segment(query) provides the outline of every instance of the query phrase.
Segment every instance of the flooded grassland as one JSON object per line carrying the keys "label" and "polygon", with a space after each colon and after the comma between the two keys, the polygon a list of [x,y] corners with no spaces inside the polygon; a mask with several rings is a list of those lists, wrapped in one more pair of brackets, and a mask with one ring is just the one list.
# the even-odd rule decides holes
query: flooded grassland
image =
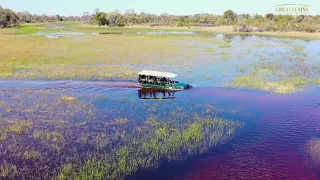
{"label": "flooded grassland", "polygon": [[[251,180],[260,175],[262,179],[272,179],[300,177],[317,178],[319,163],[319,107],[320,101],[318,84],[320,83],[320,40],[287,39],[241,35],[216,34],[211,32],[195,31],[116,28],[112,29],[63,24],[65,25],[37,25],[25,26],[17,30],[12,29],[0,35],[0,143],[0,177],[7,179],[119,179],[130,178],[195,179],[200,177],[212,179],[235,178],[241,176]],[[192,84],[194,88],[173,94],[162,92],[143,92],[136,82],[136,74],[143,69],[148,69],[178,73],[176,80]],[[180,164],[170,166],[171,162],[187,162]],[[157,171],[149,173],[152,169]]]}
{"label": "flooded grassland", "polygon": [[115,98],[114,94],[94,93],[72,93],[61,90],[31,90],[22,89],[18,90],[2,90],[0,106],[1,116],[0,139],[1,143],[0,152],[2,162],[0,174],[2,178],[43,179],[53,178],[58,179],[121,179],[135,172],[139,169],[156,168],[161,163],[176,160],[182,160],[192,155],[204,153],[211,148],[224,142],[229,139],[243,126],[244,122],[224,119],[217,116],[219,111],[215,104],[191,104],[194,106],[188,106],[189,102],[182,102],[178,104],[174,102],[137,102],[123,91]]}
{"label": "flooded grassland", "polygon": [[[279,93],[290,93],[300,91],[310,84],[318,84],[320,68],[316,60],[320,58],[319,46],[320,42],[316,40],[281,39],[266,37],[215,34],[202,32],[166,31],[140,31],[127,29],[123,34],[94,34],[93,29],[89,34],[85,34],[89,28],[78,31],[66,31],[60,32],[53,28],[50,32],[46,26],[46,30],[40,34],[0,35],[2,51],[0,53],[0,77],[11,79],[66,79],[99,80],[113,79],[122,80],[135,80],[137,72],[143,69],[152,69],[177,72],[180,77],[198,85],[211,86],[220,86],[238,88],[250,88]],[[59,38],[50,38],[54,33]],[[49,37],[45,36],[47,31]]]}

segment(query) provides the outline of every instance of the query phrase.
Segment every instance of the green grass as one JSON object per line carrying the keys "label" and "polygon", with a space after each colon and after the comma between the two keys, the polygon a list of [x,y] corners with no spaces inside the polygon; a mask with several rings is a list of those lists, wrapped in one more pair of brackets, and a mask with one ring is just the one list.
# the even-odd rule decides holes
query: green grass
{"label": "green grass", "polygon": [[273,92],[282,94],[299,92],[305,88],[307,84],[319,84],[319,82],[318,78],[312,79],[304,77],[297,76],[289,78],[283,79],[270,79],[266,78],[266,75],[270,75],[273,71],[265,70],[258,70],[260,71],[255,71],[248,75],[240,76],[234,78],[233,82],[229,84],[227,84],[227,87],[236,88],[243,87],[247,87],[260,90]]}
{"label": "green grass", "polygon": [[53,30],[45,26],[45,24],[40,24],[34,23],[36,24],[22,24],[19,29],[18,27],[16,30],[16,33],[21,34],[32,34],[40,32],[50,31],[48,30],[52,31]]}
{"label": "green grass", "polygon": [[[190,155],[207,151],[211,147],[218,143],[220,139],[224,139],[233,134],[236,126],[235,122],[228,121],[221,119],[214,119],[208,118],[206,119],[198,119],[193,123],[187,126],[184,130],[180,130],[174,125],[170,125],[166,123],[158,124],[156,129],[152,129],[151,131],[140,132],[134,137],[130,137],[134,140],[126,141],[125,145],[117,148],[116,148],[110,152],[116,156],[111,156],[108,154],[104,154],[103,158],[92,158],[86,161],[84,165],[79,168],[78,169],[76,164],[72,165],[69,164],[63,167],[59,176],[59,179],[86,179],[95,178],[120,179],[135,172],[140,168],[157,167],[162,159],[170,160],[172,159],[176,160],[183,159]],[[225,134],[223,126],[231,126]],[[143,136],[146,138],[137,138]],[[219,130],[215,129],[219,126]]]}
{"label": "green grass", "polygon": [[[149,65],[153,64],[158,65],[165,64],[170,65],[177,62],[167,61],[165,59],[171,59],[180,55],[181,51],[174,46],[175,39],[149,37],[108,35],[109,36],[99,35],[92,35],[82,36],[86,41],[79,41],[68,38],[54,39],[36,38],[26,35],[17,36],[13,35],[0,35],[0,45],[4,48],[0,53],[1,62],[0,63],[0,78],[39,79],[81,79],[85,80],[90,79],[128,79],[135,78],[138,71],[134,66]],[[184,57],[184,59],[189,59],[189,57]]]}
{"label": "green grass", "polygon": [[222,45],[220,45],[219,48],[231,48],[233,46],[226,44]]}
{"label": "green grass", "polygon": [[215,50],[211,47],[208,47],[204,49],[206,50],[204,51],[209,52],[213,52]]}

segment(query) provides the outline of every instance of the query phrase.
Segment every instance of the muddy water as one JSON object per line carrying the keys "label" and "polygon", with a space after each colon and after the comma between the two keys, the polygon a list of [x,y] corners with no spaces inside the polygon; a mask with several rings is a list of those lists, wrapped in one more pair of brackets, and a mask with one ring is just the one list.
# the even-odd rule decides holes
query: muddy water
{"label": "muddy water", "polygon": [[[84,96],[94,93],[115,96],[119,96],[125,94],[127,98],[133,100],[138,104],[148,103],[151,105],[159,101],[148,101],[141,97],[148,97],[151,99],[158,97],[176,97],[174,98],[168,98],[159,105],[160,109],[170,108],[174,106],[182,106],[186,108],[193,105],[185,102],[195,102],[201,104],[216,102],[223,110],[219,111],[219,116],[231,119],[235,119],[245,121],[246,125],[240,134],[226,144],[217,147],[202,155],[196,156],[179,163],[162,165],[160,169],[140,172],[128,179],[306,179],[315,180],[320,178],[320,174],[319,165],[309,162],[305,152],[304,145],[312,138],[319,137],[320,133],[320,88],[316,87],[310,87],[304,93],[300,93],[288,95],[276,95],[269,93],[257,91],[234,90],[221,88],[196,87],[170,95],[159,92],[148,94],[141,92],[139,84],[131,82],[76,81],[0,81],[0,91],[12,91],[12,95],[17,90],[36,90],[47,89],[66,92],[65,91]],[[111,103],[100,100],[96,100],[96,105],[101,108],[111,108],[116,109],[127,105],[116,102]],[[123,113],[128,115],[137,113],[139,111],[126,108]]]}

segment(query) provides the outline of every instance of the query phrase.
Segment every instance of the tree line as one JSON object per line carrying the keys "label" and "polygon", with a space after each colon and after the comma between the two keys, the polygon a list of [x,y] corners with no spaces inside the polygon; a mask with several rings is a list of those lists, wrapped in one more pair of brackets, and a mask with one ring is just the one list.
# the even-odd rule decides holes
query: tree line
{"label": "tree line", "polygon": [[20,22],[20,20],[18,16],[13,11],[9,9],[5,9],[0,6],[0,28],[2,28],[14,26],[19,26]]}
{"label": "tree line", "polygon": [[83,23],[89,23],[96,24],[100,26],[120,26],[118,27],[129,25],[140,24],[152,26],[197,26],[210,27],[224,25],[234,25],[234,31],[246,32],[257,31],[295,31],[318,32],[320,31],[320,15],[313,16],[309,15],[277,15],[270,13],[264,16],[257,14],[252,15],[248,14],[237,14],[231,10],[225,11],[223,15],[218,15],[206,13],[190,15],[173,15],[166,13],[158,15],[142,12],[137,14],[134,9],[130,9],[122,13],[118,10],[111,12],[104,12],[97,9],[92,13],[84,12],[82,16],[60,16],[58,15],[52,16],[44,14],[40,15],[33,14],[26,12],[21,12],[15,13],[9,9],[4,9],[0,7],[0,27],[4,27],[19,26],[20,23],[38,23],[62,21],[67,21]]}

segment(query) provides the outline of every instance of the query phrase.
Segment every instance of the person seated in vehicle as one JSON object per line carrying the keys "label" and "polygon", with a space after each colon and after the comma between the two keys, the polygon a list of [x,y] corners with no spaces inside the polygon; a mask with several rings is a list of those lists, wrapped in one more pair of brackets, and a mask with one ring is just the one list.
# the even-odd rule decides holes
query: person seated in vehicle
{"label": "person seated in vehicle", "polygon": [[165,85],[167,81],[168,80],[164,77],[163,76],[160,80],[162,85]]}

